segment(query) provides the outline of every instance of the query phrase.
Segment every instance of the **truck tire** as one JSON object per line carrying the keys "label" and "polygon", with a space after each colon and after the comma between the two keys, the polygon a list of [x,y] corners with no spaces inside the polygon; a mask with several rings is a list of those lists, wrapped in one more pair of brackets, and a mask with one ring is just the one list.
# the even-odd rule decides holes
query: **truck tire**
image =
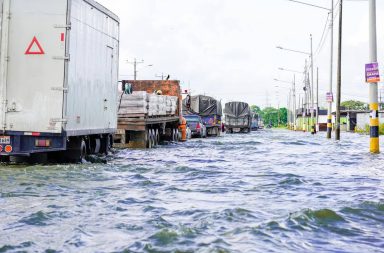
{"label": "truck tire", "polygon": [[154,129],[151,129],[151,137],[152,147],[153,149],[156,145],[156,141],[155,140],[156,136],[155,138],[155,133]]}
{"label": "truck tire", "polygon": [[71,138],[68,143],[67,150],[62,153],[63,162],[76,163],[81,163],[85,158],[87,154],[87,148],[85,140],[82,138]]}
{"label": "truck tire", "polygon": [[157,128],[155,131],[155,137],[156,145],[157,147],[160,143],[160,136],[159,131]]}
{"label": "truck tire", "polygon": [[152,147],[152,140],[151,133],[151,129],[148,129],[147,132],[147,138],[146,143],[147,143],[146,145],[148,149],[151,149]]}
{"label": "truck tire", "polygon": [[175,135],[176,137],[175,130],[176,129],[172,129],[172,135],[171,140],[172,142],[176,142],[176,138]]}
{"label": "truck tire", "polygon": [[81,140],[79,158],[79,162],[82,162],[86,157],[87,153],[87,149],[86,142],[85,143],[84,139]]}
{"label": "truck tire", "polygon": [[179,141],[178,130],[176,129],[173,130],[174,136],[173,138],[174,142],[178,143],[177,142]]}
{"label": "truck tire", "polygon": [[112,145],[111,146],[112,136],[110,135],[104,135],[101,140],[101,145],[99,153],[102,154],[108,155],[109,151],[110,152]]}

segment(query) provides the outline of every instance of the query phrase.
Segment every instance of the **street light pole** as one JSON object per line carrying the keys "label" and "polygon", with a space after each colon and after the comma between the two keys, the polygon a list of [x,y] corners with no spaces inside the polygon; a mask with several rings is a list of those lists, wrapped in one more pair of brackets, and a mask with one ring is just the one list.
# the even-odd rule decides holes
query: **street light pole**
{"label": "street light pole", "polygon": [[317,66],[317,77],[316,94],[316,131],[320,131],[319,118],[319,113],[320,109],[319,104],[319,69]]}
{"label": "street light pole", "polygon": [[313,42],[312,33],[310,36],[311,54],[311,108],[311,133],[314,134],[316,133],[315,127],[314,116],[314,79],[314,71],[313,48]]}
{"label": "street light pole", "polygon": [[331,13],[330,30],[331,34],[330,39],[331,37],[330,54],[330,70],[329,91],[329,97],[327,97],[328,101],[328,105],[327,130],[327,138],[330,139],[332,138],[332,112],[333,96],[333,92],[332,88],[333,84],[333,53],[334,33],[333,31],[334,27],[334,23],[333,19],[334,13],[334,0],[332,0],[331,3]]}
{"label": "street light pole", "polygon": [[296,121],[297,117],[296,104],[296,86],[295,82],[297,81],[295,81],[296,79],[294,74],[293,83],[293,130],[296,131]]}
{"label": "street light pole", "polygon": [[342,12],[343,6],[343,0],[340,0],[339,7],[339,28],[338,55],[338,59],[337,80],[337,84],[336,105],[336,127],[335,138],[336,140],[340,140],[340,113],[341,93],[341,78],[342,48],[342,21],[343,21],[342,17],[343,11]]}
{"label": "street light pole", "polygon": [[[369,83],[369,98],[371,115],[370,124],[370,153],[380,153],[379,132],[379,117],[378,90],[378,86],[377,82],[375,83]],[[369,29],[370,41],[369,39],[370,47],[370,59],[371,63],[377,63],[377,45],[376,22],[376,0],[369,0]]]}

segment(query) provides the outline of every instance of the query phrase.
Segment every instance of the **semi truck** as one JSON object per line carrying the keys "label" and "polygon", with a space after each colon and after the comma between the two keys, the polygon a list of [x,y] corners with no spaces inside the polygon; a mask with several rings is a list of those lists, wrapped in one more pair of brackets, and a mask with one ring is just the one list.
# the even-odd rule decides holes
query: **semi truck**
{"label": "semi truck", "polygon": [[0,0],[0,152],[0,156],[4,161],[13,156],[22,156],[29,157],[38,154],[46,154],[66,159],[79,161],[87,154],[96,154],[108,152],[113,134],[117,128],[117,96],[119,48],[119,18],[113,13],[93,0]]}
{"label": "semi truck", "polygon": [[229,133],[240,132],[244,132],[249,133],[251,130],[252,119],[252,115],[248,104],[243,102],[230,102],[225,104],[224,115],[225,113],[225,127],[227,132]]}
{"label": "semi truck", "polygon": [[203,122],[207,129],[207,136],[220,136],[221,132],[222,116],[222,109],[221,102],[211,97],[203,95],[192,96],[188,95],[183,101],[183,114],[187,115],[190,114],[194,115],[198,115],[202,118]]}
{"label": "semi truck", "polygon": [[180,81],[176,80],[123,80],[118,101],[119,106],[118,115],[118,129],[117,133],[114,137],[114,146],[117,148],[152,148],[165,141],[177,142],[179,139],[179,126],[182,121],[181,109],[181,96]]}

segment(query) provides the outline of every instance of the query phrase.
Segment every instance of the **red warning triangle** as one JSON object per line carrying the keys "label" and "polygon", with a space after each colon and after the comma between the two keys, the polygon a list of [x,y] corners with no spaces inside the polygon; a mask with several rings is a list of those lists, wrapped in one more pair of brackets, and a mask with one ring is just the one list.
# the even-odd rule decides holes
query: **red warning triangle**
{"label": "red warning triangle", "polygon": [[40,55],[45,54],[45,53],[41,45],[35,36],[30,44],[27,49],[25,53],[25,55]]}

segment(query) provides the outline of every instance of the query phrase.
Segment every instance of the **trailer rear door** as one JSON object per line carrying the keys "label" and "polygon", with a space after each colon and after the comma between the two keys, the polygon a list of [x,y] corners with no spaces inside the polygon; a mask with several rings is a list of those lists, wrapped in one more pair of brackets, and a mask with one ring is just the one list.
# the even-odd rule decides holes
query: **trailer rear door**
{"label": "trailer rear door", "polygon": [[63,98],[65,74],[66,50],[67,10],[67,0],[4,0],[3,14],[9,18],[8,22],[3,22],[2,33],[2,47],[7,48],[7,60],[2,62],[2,67],[7,70],[0,82],[1,115],[0,120],[0,130],[32,132],[61,133],[63,120]]}

